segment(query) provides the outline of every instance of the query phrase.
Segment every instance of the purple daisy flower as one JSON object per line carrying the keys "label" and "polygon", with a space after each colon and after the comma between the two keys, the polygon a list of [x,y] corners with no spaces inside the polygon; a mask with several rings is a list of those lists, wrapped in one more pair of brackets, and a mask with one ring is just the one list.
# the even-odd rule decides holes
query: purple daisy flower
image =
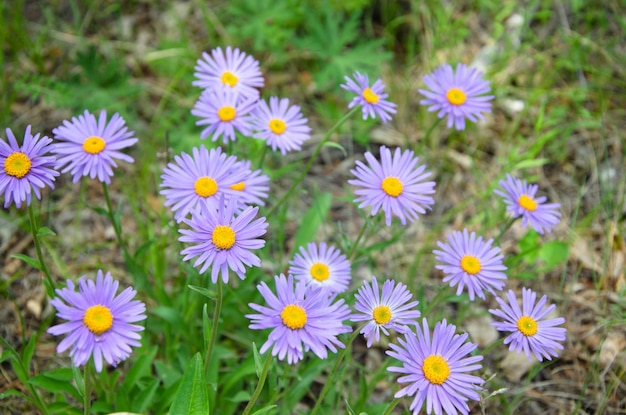
{"label": "purple daisy flower", "polygon": [[347,181],[358,188],[354,191],[358,197],[354,202],[361,202],[359,207],[372,206],[371,216],[376,215],[381,208],[385,213],[386,225],[390,227],[392,220],[392,215],[398,216],[404,226],[408,220],[411,222],[417,219],[419,214],[424,214],[434,202],[433,198],[427,195],[435,193],[435,181],[419,183],[430,176],[432,172],[425,172],[426,165],[418,166],[418,159],[411,150],[396,149],[393,155],[387,147],[381,146],[380,151],[381,161],[376,160],[372,153],[366,151],[365,156],[369,166],[360,161],[356,160],[356,168],[350,171],[357,179]]}
{"label": "purple daisy flower", "polygon": [[202,59],[198,59],[194,75],[197,79],[191,84],[202,88],[211,90],[228,88],[241,97],[258,99],[260,93],[256,88],[264,87],[264,80],[261,73],[258,61],[236,48],[233,50],[230,46],[226,46],[226,53],[219,47],[212,50],[210,55],[204,51],[202,54]]}
{"label": "purple daisy flower", "polygon": [[272,347],[272,355],[283,361],[286,357],[289,364],[293,364],[303,359],[303,352],[311,350],[322,359],[328,358],[328,351],[337,352],[337,348],[345,347],[336,337],[341,334],[351,332],[350,326],[344,325],[342,321],[349,317],[350,311],[343,299],[338,300],[333,303],[334,296],[330,296],[322,289],[312,287],[301,281],[294,285],[294,279],[291,275],[287,278],[283,274],[275,276],[276,294],[273,293],[265,282],[261,282],[257,287],[268,306],[263,306],[252,303],[248,306],[261,314],[249,314],[245,316],[251,320],[250,329],[262,330],[268,328],[272,330],[268,338],[259,351],[263,353]]}
{"label": "purple daisy flower", "polygon": [[494,97],[493,95],[485,96],[480,95],[490,92],[489,81],[482,79],[482,72],[478,70],[459,63],[456,68],[456,74],[451,65],[445,64],[439,67],[431,74],[424,76],[424,82],[430,90],[418,89],[427,99],[419,101],[421,105],[428,105],[428,112],[438,111],[438,118],[448,115],[447,125],[448,129],[454,127],[458,130],[465,130],[465,119],[475,122],[479,119],[485,119],[483,112],[491,112],[491,101]]}
{"label": "purple daisy flower", "polygon": [[414,415],[420,412],[425,401],[427,413],[443,414],[469,413],[468,399],[479,400],[481,396],[476,392],[481,389],[484,380],[477,376],[467,374],[467,372],[481,369],[482,365],[477,363],[483,360],[483,356],[468,356],[478,345],[467,341],[468,334],[455,334],[456,327],[443,321],[436,324],[431,338],[427,321],[423,318],[423,329],[417,324],[417,332],[410,331],[405,334],[405,340],[399,339],[400,345],[390,344],[392,350],[385,352],[402,363],[402,367],[389,367],[388,371],[406,374],[398,379],[399,384],[408,383],[405,387],[396,393],[394,397],[415,396],[410,408]]}
{"label": "purple daisy flower", "polygon": [[238,193],[230,188],[236,185],[249,176],[250,172],[245,166],[238,162],[235,156],[229,156],[223,153],[220,147],[208,151],[203,145],[192,149],[192,157],[184,152],[179,156],[175,156],[173,161],[165,167],[161,176],[162,180],[160,193],[166,198],[165,206],[171,206],[171,211],[176,212],[175,219],[179,222],[197,207],[202,204],[210,205],[212,208],[216,208],[220,197],[225,194],[229,196]]}
{"label": "purple daisy flower", "polygon": [[181,250],[184,261],[197,257],[193,266],[200,269],[199,273],[203,273],[211,266],[211,281],[216,283],[220,273],[224,283],[228,282],[229,269],[236,273],[241,280],[245,279],[245,267],[260,266],[261,260],[251,250],[259,249],[265,246],[265,241],[259,238],[265,234],[268,225],[264,217],[252,221],[258,212],[258,207],[248,207],[235,217],[235,209],[238,205],[237,201],[233,199],[226,205],[223,196],[217,208],[203,203],[191,214],[191,219],[183,218],[183,222],[187,224],[192,229],[180,229],[181,236],[179,241],[196,244]]}
{"label": "purple daisy flower", "polygon": [[504,189],[504,191],[496,189],[494,192],[503,198],[509,212],[515,217],[522,216],[522,225],[525,229],[529,224],[539,233],[544,235],[544,232],[550,233],[560,221],[561,212],[558,210],[561,204],[555,203],[544,203],[548,200],[545,196],[539,197],[535,197],[539,186],[535,184],[530,185],[524,180],[519,179],[507,174],[507,179],[499,182]]}
{"label": "purple daisy flower", "polygon": [[235,183],[229,186],[230,196],[237,196],[238,200],[241,205],[265,205],[265,200],[268,196],[270,178],[260,170],[251,171],[251,161],[245,160],[243,161],[238,161],[236,165],[231,169],[231,176],[238,172],[248,172],[248,174]]}
{"label": "purple daisy flower", "polygon": [[347,76],[345,76],[346,84],[339,85],[345,89],[358,95],[349,103],[348,108],[352,108],[358,105],[362,106],[363,119],[365,120],[369,117],[374,118],[378,116],[384,124],[392,119],[391,114],[396,114],[396,104],[387,100],[388,94],[384,92],[385,86],[380,78],[370,87],[368,76],[355,71],[354,76],[356,82]]}
{"label": "purple daisy flower", "polygon": [[498,330],[512,333],[504,341],[505,345],[510,343],[509,351],[515,350],[518,354],[524,351],[528,358],[532,360],[531,352],[535,355],[540,362],[544,359],[551,360],[553,356],[557,357],[557,349],[561,350],[565,347],[560,343],[566,340],[566,329],[561,327],[554,327],[565,323],[565,318],[544,319],[546,316],[556,309],[556,305],[546,306],[547,298],[546,294],[536,303],[537,294],[530,289],[522,288],[522,308],[520,309],[514,292],[510,289],[507,294],[508,303],[502,299],[495,298],[502,309],[496,310],[489,309],[490,313],[505,320],[504,322],[495,322],[491,324]]}
{"label": "purple daisy flower", "polygon": [[28,207],[31,203],[31,191],[39,199],[41,199],[40,189],[47,187],[53,189],[55,177],[59,175],[58,171],[54,170],[56,162],[56,157],[50,155],[46,156],[52,149],[52,139],[45,136],[41,137],[38,132],[34,137],[31,133],[31,125],[26,127],[23,143],[19,145],[11,129],[7,128],[6,132],[8,143],[0,139],[0,194],[4,194],[4,208],[8,208],[13,202],[18,209],[24,201]]}
{"label": "purple daisy flower", "polygon": [[227,144],[229,140],[235,141],[236,137],[235,130],[248,137],[251,133],[247,115],[256,107],[257,102],[255,98],[249,98],[238,102],[237,95],[229,89],[223,89],[219,90],[204,90],[191,112],[194,115],[201,118],[195,125],[209,125],[201,133],[201,140],[212,135],[212,141],[216,141],[223,135],[223,143]]}
{"label": "purple daisy flower", "polygon": [[110,179],[113,175],[113,168],[117,167],[116,160],[122,160],[133,164],[134,159],[118,150],[132,146],[139,140],[134,137],[134,132],[128,130],[122,117],[116,112],[107,124],[107,111],[102,110],[97,121],[94,115],[85,110],[84,114],[77,117],[72,117],[71,122],[64,120],[62,125],[52,130],[55,139],[61,141],[53,146],[53,151],[58,155],[58,167],[67,166],[60,172],[64,173],[69,171],[73,176],[73,182],[76,183],[83,176],[88,176],[92,179],[97,178],[101,182],[110,184]]}
{"label": "purple daisy flower", "polygon": [[289,100],[286,98],[270,97],[269,101],[269,105],[263,100],[260,101],[251,119],[252,129],[258,131],[252,136],[266,141],[268,146],[274,151],[278,148],[283,155],[292,150],[301,150],[302,143],[310,138],[310,134],[311,128],[307,125],[308,120],[303,117],[299,106],[295,105],[289,106]]}
{"label": "purple daisy flower", "polygon": [[51,327],[46,332],[55,335],[69,334],[57,345],[57,352],[61,353],[71,347],[70,356],[75,366],[85,365],[93,355],[96,371],[100,372],[103,366],[102,359],[114,367],[120,362],[129,357],[133,347],[140,347],[141,336],[137,333],[145,328],[133,323],[146,319],[144,303],[133,299],[137,292],[131,287],[126,288],[121,294],[117,295],[119,283],[112,278],[109,272],[105,274],[98,270],[95,282],[81,277],[78,284],[78,292],[75,291],[75,285],[71,280],[67,280],[67,287],[55,290],[58,296],[49,302],[57,309],[57,316],[68,321]]}
{"label": "purple daisy flower", "polygon": [[328,246],[323,242],[319,244],[313,243],[308,243],[306,251],[303,246],[299,248],[300,253],[296,253],[293,259],[289,264],[290,265],[288,273],[297,279],[315,287],[322,287],[332,293],[338,293],[347,290],[351,277],[351,265],[346,256],[333,246]]}
{"label": "purple daisy flower", "polygon": [[416,319],[420,317],[420,312],[413,309],[418,305],[418,301],[408,302],[412,299],[412,295],[405,285],[389,279],[383,283],[381,295],[376,277],[373,278],[370,286],[366,281],[355,295],[356,301],[354,308],[359,312],[351,315],[351,321],[368,321],[360,332],[367,340],[367,347],[371,347],[373,341],[380,342],[380,330],[389,337],[389,328],[401,333],[410,331],[409,325],[418,325]]}
{"label": "purple daisy flower", "polygon": [[496,290],[502,290],[505,285],[506,274],[502,272],[508,268],[503,265],[503,256],[499,247],[492,247],[493,239],[484,242],[482,237],[478,237],[474,231],[470,235],[465,228],[463,232],[455,231],[447,236],[449,243],[436,242],[442,250],[433,250],[437,260],[444,265],[437,265],[436,268],[443,271],[446,275],[443,280],[444,284],[450,282],[450,287],[458,286],[456,295],[460,295],[466,285],[471,302],[476,296],[485,300],[484,290],[494,294]]}

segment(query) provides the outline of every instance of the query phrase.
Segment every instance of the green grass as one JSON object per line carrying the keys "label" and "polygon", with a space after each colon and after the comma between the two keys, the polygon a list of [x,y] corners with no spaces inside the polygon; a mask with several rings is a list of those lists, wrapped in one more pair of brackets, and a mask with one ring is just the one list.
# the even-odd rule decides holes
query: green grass
{"label": "green grass", "polygon": [[[97,209],[104,206],[100,185],[85,180],[74,186],[65,174],[41,204],[42,224],[57,232],[43,241],[56,282],[93,275],[100,266],[127,285],[137,285],[149,311],[141,346],[120,368],[94,376],[92,412],[167,413],[181,384],[204,383],[211,414],[240,414],[254,392],[266,355],[256,356],[268,333],[248,330],[248,302],[263,303],[255,285],[284,271],[298,246],[312,240],[330,242],[348,253],[367,216],[354,205],[349,171],[366,149],[375,149],[386,140],[415,151],[433,172],[438,186],[434,210],[409,227],[385,227],[381,217],[373,218],[355,255],[352,292],[360,285],[359,278],[394,278],[406,282],[431,322],[446,318],[463,332],[465,319],[486,314],[496,301],[472,303],[441,283],[432,252],[451,230],[469,227],[487,238],[498,237],[508,217],[494,190],[508,171],[540,185],[540,193],[562,204],[563,221],[554,234],[541,236],[515,225],[499,238],[510,270],[507,288],[527,286],[547,295],[566,319],[569,336],[562,356],[548,364],[536,364],[517,381],[497,366],[508,352],[502,344],[494,346],[479,375],[488,380],[480,403],[471,404],[473,413],[527,414],[575,409],[574,413],[622,413],[626,379],[624,351],[608,363],[601,347],[626,332],[626,277],[616,264],[626,253],[624,214],[625,198],[626,56],[622,43],[626,32],[626,7],[616,0],[602,2],[534,0],[521,7],[518,1],[441,2],[436,0],[396,2],[355,0],[349,2],[280,0],[270,1],[159,2],[55,1],[41,6],[22,0],[0,5],[0,69],[0,126],[21,133],[27,124],[50,136],[52,128],[85,110],[119,112],[141,140],[131,152],[137,162],[118,168],[111,192],[133,260],[125,260],[111,233],[110,220]],[[173,156],[200,144],[198,127],[189,111],[201,91],[191,86],[195,62],[201,52],[226,43],[242,49],[260,60],[266,80],[263,96],[285,96],[302,107],[318,139],[345,113],[349,97],[338,85],[355,70],[382,77],[399,111],[390,124],[361,120],[359,112],[336,133],[290,203],[271,217],[266,247],[259,252],[264,266],[250,269],[245,280],[226,284],[217,343],[206,377],[194,377],[205,355],[217,288],[181,258],[177,227],[158,193],[162,169]],[[17,299],[41,283],[37,271],[22,266],[0,282],[1,305],[16,304],[3,333],[19,328],[20,336],[3,335],[1,399],[12,414],[45,402],[52,413],[82,414],[81,373],[70,369],[69,356],[50,353],[60,340],[44,333],[53,320],[49,309],[39,321]],[[442,63],[471,63],[480,57],[495,95],[493,115],[463,132],[448,130],[436,117],[419,104],[423,76]],[[319,413],[382,414],[400,388],[385,367],[395,364],[384,353],[386,343],[369,350],[358,337],[337,373]],[[307,413],[314,406],[338,355],[332,353],[327,361],[311,356],[295,367],[274,360],[254,410],[267,406],[267,414]],[[272,179],[270,202],[259,214],[266,214],[296,177],[314,148],[308,144],[302,154],[268,154],[263,165]],[[257,163],[260,143],[240,139],[225,150]],[[29,234],[24,210],[12,208],[0,211],[0,217],[19,225],[15,239]],[[404,398],[391,413],[407,414],[411,399]],[[511,29],[512,14],[518,14],[524,23]],[[509,109],[512,100],[524,103],[521,110]]]}

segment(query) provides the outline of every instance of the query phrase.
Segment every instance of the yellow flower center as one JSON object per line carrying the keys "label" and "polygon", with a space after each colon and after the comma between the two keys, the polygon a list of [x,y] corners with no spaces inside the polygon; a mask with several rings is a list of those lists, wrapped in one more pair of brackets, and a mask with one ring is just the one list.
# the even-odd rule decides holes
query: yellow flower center
{"label": "yellow flower center", "polygon": [[212,241],[216,248],[226,250],[231,248],[235,244],[236,238],[236,234],[230,226],[226,225],[217,225],[214,229],[212,235]]}
{"label": "yellow flower center", "polygon": [[110,329],[113,324],[113,317],[109,308],[102,305],[96,305],[88,308],[85,312],[83,319],[83,323],[90,331],[96,335],[101,335]]}
{"label": "yellow flower center", "polygon": [[307,315],[305,310],[300,306],[293,304],[291,304],[284,307],[280,315],[284,325],[293,330],[300,329],[304,327],[307,321]]}
{"label": "yellow flower center", "polygon": [[218,116],[221,121],[226,122],[232,121],[236,116],[236,110],[234,107],[230,106],[224,106],[218,110]]}
{"label": "yellow flower center", "polygon": [[242,191],[245,190],[245,182],[241,181],[243,182],[236,183],[228,187],[232,190],[238,191]]}
{"label": "yellow flower center", "polygon": [[237,84],[238,80],[237,76],[232,73],[233,72],[226,71],[221,75],[221,80],[224,85],[230,85],[228,86],[233,87]]}
{"label": "yellow flower center", "polygon": [[388,195],[394,197],[398,197],[402,193],[403,189],[403,184],[398,178],[394,177],[386,177],[382,182],[381,187],[384,192]]}
{"label": "yellow flower center", "polygon": [[467,101],[467,97],[463,90],[462,90],[458,88],[451,88],[447,91],[446,96],[446,98],[450,104],[458,106],[463,104]]}
{"label": "yellow flower center", "polygon": [[527,316],[521,316],[517,321],[517,326],[519,331],[525,336],[532,336],[536,334],[538,326],[536,320],[531,317]]}
{"label": "yellow flower center", "polygon": [[447,380],[451,373],[449,364],[447,362],[441,355],[430,355],[424,359],[422,366],[422,370],[425,378],[433,384],[441,385]]}
{"label": "yellow flower center", "polygon": [[217,182],[213,178],[204,176],[197,179],[194,184],[194,189],[197,195],[204,198],[212,196],[217,192],[218,188]]}
{"label": "yellow flower center", "polygon": [[480,260],[476,257],[471,255],[464,255],[461,259],[461,267],[466,273],[474,275],[480,272],[481,266]]}
{"label": "yellow flower center", "polygon": [[388,323],[391,319],[392,315],[391,311],[389,307],[385,305],[381,305],[376,307],[373,311],[373,318],[377,324],[381,324],[380,325]]}
{"label": "yellow flower center", "polygon": [[30,170],[32,164],[30,158],[25,154],[21,152],[14,152],[7,157],[4,162],[4,169],[6,174],[17,178],[21,178],[25,176]]}
{"label": "yellow flower center", "polygon": [[269,121],[269,127],[272,132],[279,135],[283,134],[286,129],[286,125],[285,122],[279,119],[273,119]]}
{"label": "yellow flower center", "polygon": [[330,274],[328,266],[322,263],[314,263],[310,268],[310,273],[312,278],[320,282],[325,280],[328,279]]}
{"label": "yellow flower center", "polygon": [[84,151],[90,154],[97,154],[103,151],[107,143],[100,137],[95,136],[91,136],[84,140],[83,147]]}
{"label": "yellow flower center", "polygon": [[362,95],[366,102],[372,104],[377,104],[379,100],[379,96],[373,92],[370,88],[366,88],[363,92]]}
{"label": "yellow flower center", "polygon": [[526,210],[531,212],[536,210],[537,206],[537,202],[531,197],[525,194],[523,194],[519,197],[518,202],[518,204],[523,208]]}

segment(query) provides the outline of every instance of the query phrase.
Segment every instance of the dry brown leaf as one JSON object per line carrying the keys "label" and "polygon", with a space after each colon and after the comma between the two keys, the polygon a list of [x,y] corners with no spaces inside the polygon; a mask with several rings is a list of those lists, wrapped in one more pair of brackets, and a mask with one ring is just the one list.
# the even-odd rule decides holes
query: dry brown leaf
{"label": "dry brown leaf", "polygon": [[482,315],[482,316],[471,318],[465,321],[464,326],[465,330],[467,331],[472,342],[477,343],[479,348],[483,348],[492,343],[498,339],[498,332],[492,324],[493,320],[491,315]]}

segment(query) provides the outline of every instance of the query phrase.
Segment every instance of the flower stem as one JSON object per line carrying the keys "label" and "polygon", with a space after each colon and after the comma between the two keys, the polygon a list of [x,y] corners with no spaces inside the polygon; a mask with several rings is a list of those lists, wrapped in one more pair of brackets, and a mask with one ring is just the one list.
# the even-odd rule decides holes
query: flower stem
{"label": "flower stem", "polygon": [[262,169],[264,164],[265,157],[267,153],[267,150],[268,146],[264,141],[263,143],[264,145],[260,155],[258,163],[257,162],[258,169]]}
{"label": "flower stem", "polygon": [[271,365],[272,359],[271,352],[267,352],[267,356],[263,368],[259,377],[259,381],[251,398],[244,410],[242,415],[248,415],[252,409],[256,401],[261,393]]}
{"label": "flower stem", "polygon": [[441,121],[442,119],[438,117],[428,130],[425,135],[422,141],[423,143],[427,144],[429,140],[431,135],[435,128]]}
{"label": "flower stem", "polygon": [[384,415],[390,415],[393,410],[397,405],[400,402],[401,398],[395,398],[390,404],[387,408],[383,414]]}
{"label": "flower stem", "polygon": [[212,322],[211,333],[208,344],[207,351],[204,361],[204,372],[206,373],[209,367],[210,361],[214,348],[217,336],[217,330],[219,322],[219,317],[221,312],[223,296],[222,287],[223,282],[221,276],[219,276],[217,284],[217,295],[215,308]]}
{"label": "flower stem", "polygon": [[352,262],[356,254],[358,245],[360,242],[365,233],[365,231],[369,225],[369,224],[371,220],[372,216],[368,216],[365,220],[361,229],[354,243],[351,248],[349,253],[348,256],[349,261]]}
{"label": "flower stem", "polygon": [[500,231],[498,235],[494,240],[494,245],[498,245],[500,241],[501,238],[507,230],[511,228],[513,224],[517,219],[517,217],[513,217],[500,228]]}
{"label": "flower stem", "polygon": [[91,372],[90,367],[90,360],[84,365],[84,415],[90,415],[91,411],[90,409],[91,403],[91,385],[90,378]]}
{"label": "flower stem", "polygon": [[318,411],[327,393],[329,392],[330,388],[333,384],[333,377],[337,372],[340,364],[350,348],[353,342],[360,333],[360,328],[357,328],[349,339],[345,347],[338,356],[332,369],[329,373],[325,384],[310,414],[311,415],[315,415]]}
{"label": "flower stem", "polygon": [[307,164],[297,179],[293,183],[287,192],[283,196],[269,211],[266,216],[268,218],[288,199],[295,189],[302,181],[311,168],[313,164],[320,152],[323,146],[334,132],[348,119],[361,108],[356,105],[338,121],[325,135],[316,147]]}
{"label": "flower stem", "polygon": [[43,257],[43,253],[40,242],[38,232],[38,226],[37,221],[32,203],[28,205],[28,211],[31,231],[36,250],[37,256],[42,270],[47,280],[47,284],[44,284],[48,295],[50,298],[54,298],[54,293],[55,285],[54,280],[51,275],[49,270]]}
{"label": "flower stem", "polygon": [[102,186],[105,199],[107,207],[107,211],[115,232],[118,243],[124,254],[125,260],[129,260],[131,258],[122,237],[121,227],[119,223],[115,219],[114,211],[113,210],[111,201],[108,190],[108,185],[104,182],[102,182]]}

